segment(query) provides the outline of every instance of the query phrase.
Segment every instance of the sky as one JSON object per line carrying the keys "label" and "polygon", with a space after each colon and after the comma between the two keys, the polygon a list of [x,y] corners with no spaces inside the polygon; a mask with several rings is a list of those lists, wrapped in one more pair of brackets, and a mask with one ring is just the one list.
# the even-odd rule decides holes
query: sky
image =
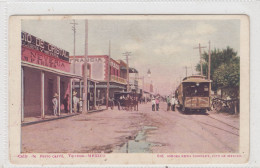
{"label": "sky", "polygon": [[[161,19],[157,17],[146,16],[142,16],[137,19],[129,17],[125,18],[121,17],[111,19],[104,17],[93,18],[88,20],[88,55],[107,55],[109,52],[109,39],[111,42],[111,58],[116,59],[125,59],[123,52],[131,52],[131,56],[129,62],[130,66],[136,68],[139,72],[139,77],[145,76],[145,81],[152,81],[154,86],[154,90],[163,95],[167,95],[177,87],[181,79],[186,76],[185,66],[187,66],[187,75],[197,74],[195,68],[196,64],[199,63],[199,50],[193,47],[198,47],[199,43],[203,46],[207,47],[201,50],[208,52],[208,46],[210,40],[212,49],[222,49],[229,46],[239,53],[240,45],[240,20],[236,19],[227,19],[223,20],[217,19],[202,18],[196,19],[173,19],[169,17],[166,19]],[[72,20],[67,19],[61,20],[48,20],[41,19],[37,20],[22,20],[22,30],[65,50],[69,52],[73,56],[73,39]],[[84,55],[85,47],[85,20],[75,20],[78,25],[76,25],[76,55]],[[148,79],[147,72],[149,68],[152,76]]]}

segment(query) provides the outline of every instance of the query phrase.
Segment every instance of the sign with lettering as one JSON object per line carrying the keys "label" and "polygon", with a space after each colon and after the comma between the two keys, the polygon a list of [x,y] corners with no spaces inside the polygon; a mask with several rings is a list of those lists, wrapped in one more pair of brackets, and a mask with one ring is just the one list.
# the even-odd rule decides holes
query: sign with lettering
{"label": "sign with lettering", "polygon": [[53,45],[34,36],[28,33],[24,32],[22,32],[21,35],[22,42],[22,46],[24,46],[32,49],[37,50],[50,56],[51,56],[67,61],[69,61],[69,52],[66,51]]}
{"label": "sign with lettering", "polygon": [[66,72],[70,72],[70,63],[66,61],[59,59],[55,57],[50,56],[39,51],[31,49],[32,48],[22,47],[22,61],[30,62],[31,63],[40,65],[56,69],[61,70]]}
{"label": "sign with lettering", "polygon": [[[102,60],[103,59],[105,58],[95,57],[97,58],[87,58],[87,62],[90,63],[96,62],[103,63]],[[119,70],[119,64],[112,60],[110,62],[110,66],[114,67],[114,68]],[[84,63],[85,58],[75,58],[75,63],[79,63],[80,62]],[[70,58],[70,63],[73,63],[74,58],[72,58],[74,57]]]}

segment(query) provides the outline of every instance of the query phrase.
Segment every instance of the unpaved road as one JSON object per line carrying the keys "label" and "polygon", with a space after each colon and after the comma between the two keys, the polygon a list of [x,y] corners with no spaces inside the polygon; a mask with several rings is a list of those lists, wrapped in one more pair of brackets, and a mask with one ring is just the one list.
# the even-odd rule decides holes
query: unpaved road
{"label": "unpaved road", "polygon": [[163,104],[158,112],[145,113],[146,123],[147,124],[158,127],[156,130],[152,130],[148,132],[146,140],[152,143],[160,143],[161,145],[152,146],[152,152],[157,153],[214,153],[238,152],[239,148],[239,118],[234,116],[226,116],[222,114],[208,114],[198,113],[184,114],[179,112],[178,110],[174,112],[172,111],[166,111],[166,104]]}
{"label": "unpaved road", "polygon": [[[235,116],[217,114],[212,112],[208,115],[202,114],[183,114],[177,111],[166,111],[166,104],[161,102],[159,111],[151,111],[151,103],[139,105],[139,111],[127,111],[109,110],[88,114],[84,114],[64,119],[41,123],[22,127],[22,152],[35,152],[39,153],[46,152],[78,153],[99,152],[136,152],[171,153],[215,153],[238,152],[239,148],[239,118]],[[149,149],[142,150],[143,146],[149,147]],[[129,150],[123,149],[126,145]]]}

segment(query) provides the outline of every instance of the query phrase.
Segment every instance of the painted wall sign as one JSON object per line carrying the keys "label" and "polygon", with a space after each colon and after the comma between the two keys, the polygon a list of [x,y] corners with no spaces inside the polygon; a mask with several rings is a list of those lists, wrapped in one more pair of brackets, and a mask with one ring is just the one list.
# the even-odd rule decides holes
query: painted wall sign
{"label": "painted wall sign", "polygon": [[55,57],[50,56],[39,51],[31,49],[32,48],[22,47],[22,61],[24,61],[40,65],[56,69],[61,70],[66,72],[70,72],[70,63],[66,61],[64,61]]}
{"label": "painted wall sign", "polygon": [[30,34],[25,32],[21,32],[22,46],[24,46],[32,49],[37,50],[50,56],[51,56],[62,59],[62,60],[69,61],[69,52],[66,51],[53,45]]}

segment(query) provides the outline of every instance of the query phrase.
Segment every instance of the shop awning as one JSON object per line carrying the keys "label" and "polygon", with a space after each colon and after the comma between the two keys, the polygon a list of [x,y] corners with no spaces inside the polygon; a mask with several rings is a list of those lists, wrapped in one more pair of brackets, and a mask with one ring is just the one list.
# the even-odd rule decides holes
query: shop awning
{"label": "shop awning", "polygon": [[22,66],[36,69],[44,71],[49,72],[63,76],[69,77],[72,78],[82,79],[82,76],[75,74],[71,74],[73,73],[66,72],[59,70],[47,67],[40,65],[35,64],[24,61],[21,61],[21,64]]}

